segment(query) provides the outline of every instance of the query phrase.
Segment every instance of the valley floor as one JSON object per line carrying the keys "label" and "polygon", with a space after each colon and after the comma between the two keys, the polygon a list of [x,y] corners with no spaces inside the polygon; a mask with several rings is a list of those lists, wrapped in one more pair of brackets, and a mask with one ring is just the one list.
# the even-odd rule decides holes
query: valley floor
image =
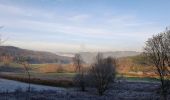
{"label": "valley floor", "polygon": [[87,89],[87,91],[85,92],[81,92],[76,89],[72,88],[62,88],[46,86],[39,85],[35,85],[31,84],[31,88],[32,88],[30,93],[24,91],[26,91],[28,87],[28,84],[26,83],[19,82],[10,80],[2,79],[0,79],[0,100],[90,100],[88,99],[93,100],[160,100],[160,97],[158,91],[159,83],[143,82],[127,82],[125,81],[120,83],[116,83],[111,86],[109,91],[108,91],[103,95],[105,96],[98,96],[96,91],[94,90],[96,89]]}

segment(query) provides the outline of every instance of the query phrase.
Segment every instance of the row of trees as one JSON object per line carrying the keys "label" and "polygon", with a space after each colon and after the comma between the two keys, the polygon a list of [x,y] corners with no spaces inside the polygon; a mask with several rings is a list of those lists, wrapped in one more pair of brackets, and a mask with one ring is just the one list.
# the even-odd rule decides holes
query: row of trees
{"label": "row of trees", "polygon": [[103,58],[102,54],[99,53],[96,57],[96,61],[91,65],[89,69],[85,68],[83,65],[83,61],[80,55],[78,54],[76,54],[74,60],[74,64],[76,68],[77,75],[75,77],[75,82],[76,86],[77,86],[83,91],[85,91],[87,86],[93,87],[96,88],[99,94],[99,95],[103,95],[103,93],[107,90],[111,83],[113,83],[115,78],[116,72],[115,70],[116,66],[116,60],[110,57],[106,58]]}
{"label": "row of trees", "polygon": [[156,69],[156,74],[158,74],[160,79],[161,84],[160,88],[161,86],[161,93],[163,97],[164,100],[166,100],[168,91],[169,91],[170,84],[169,80],[170,70],[170,30],[166,29],[166,31],[153,36],[152,38],[149,38],[144,49],[145,51],[145,53],[148,59],[149,63],[155,67]]}

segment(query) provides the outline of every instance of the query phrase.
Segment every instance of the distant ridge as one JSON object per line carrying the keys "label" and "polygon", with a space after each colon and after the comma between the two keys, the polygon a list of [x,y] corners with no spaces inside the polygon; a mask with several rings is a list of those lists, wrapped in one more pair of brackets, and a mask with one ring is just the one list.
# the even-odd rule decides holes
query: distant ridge
{"label": "distant ridge", "polygon": [[[101,53],[102,53],[104,57],[113,57],[118,58],[122,57],[135,56],[141,54],[141,52],[131,51],[111,51],[107,52],[99,52]],[[81,52],[79,53],[83,59],[86,63],[92,63],[93,62],[95,58],[98,53],[98,52]],[[63,53],[59,52],[61,53],[57,53],[58,55],[63,56],[67,56],[68,54],[68,57],[72,57],[76,54],[74,53]]]}
{"label": "distant ridge", "polygon": [[43,63],[70,63],[72,62],[72,58],[71,57],[61,56],[57,55],[54,53],[39,51],[35,51],[31,50],[23,49],[17,47],[11,46],[0,46],[0,55],[7,54],[13,57],[20,56],[26,57],[30,59],[30,61],[28,62],[36,64]]}

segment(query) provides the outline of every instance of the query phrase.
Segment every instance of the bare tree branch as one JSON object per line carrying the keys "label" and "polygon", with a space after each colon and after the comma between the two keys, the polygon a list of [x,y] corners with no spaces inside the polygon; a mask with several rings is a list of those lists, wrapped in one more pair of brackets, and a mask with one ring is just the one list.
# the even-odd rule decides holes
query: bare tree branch
{"label": "bare tree branch", "polygon": [[169,84],[168,77],[170,74],[170,31],[166,29],[166,31],[162,33],[156,35],[151,38],[149,38],[144,49],[145,49],[145,53],[149,59],[150,64],[151,64],[155,67],[157,71],[156,74],[158,74],[160,79],[161,85],[161,92],[163,96],[164,100],[166,100],[167,90],[169,88],[167,84]]}

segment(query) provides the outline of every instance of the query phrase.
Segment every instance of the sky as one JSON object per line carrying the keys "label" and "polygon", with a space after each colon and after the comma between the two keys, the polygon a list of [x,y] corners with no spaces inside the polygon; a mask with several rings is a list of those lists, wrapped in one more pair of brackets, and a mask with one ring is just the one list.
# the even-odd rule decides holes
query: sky
{"label": "sky", "polygon": [[90,51],[94,52],[111,51],[142,51],[145,44],[145,41],[153,35],[163,31],[170,25],[170,15],[169,11],[170,7],[170,0],[0,0],[0,27],[1,25],[0,32],[2,38],[8,40],[2,45],[10,45],[19,47],[27,49],[43,51],[58,52],[83,52]]}

